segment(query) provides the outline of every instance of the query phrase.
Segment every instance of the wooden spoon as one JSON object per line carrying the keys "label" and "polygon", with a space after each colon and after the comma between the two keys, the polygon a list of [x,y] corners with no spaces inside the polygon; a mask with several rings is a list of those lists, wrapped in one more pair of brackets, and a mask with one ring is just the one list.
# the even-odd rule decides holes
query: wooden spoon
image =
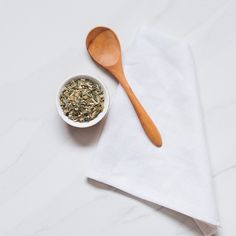
{"label": "wooden spoon", "polygon": [[123,70],[121,56],[121,49],[119,41],[115,33],[111,29],[104,27],[97,27],[91,30],[87,36],[86,43],[87,49],[89,53],[93,60],[113,75],[121,85],[126,92],[137,114],[143,128],[146,134],[152,142],[154,144],[159,147],[163,146],[162,145],[162,140],[159,132],[157,128],[135,95],[128,83],[125,77]]}

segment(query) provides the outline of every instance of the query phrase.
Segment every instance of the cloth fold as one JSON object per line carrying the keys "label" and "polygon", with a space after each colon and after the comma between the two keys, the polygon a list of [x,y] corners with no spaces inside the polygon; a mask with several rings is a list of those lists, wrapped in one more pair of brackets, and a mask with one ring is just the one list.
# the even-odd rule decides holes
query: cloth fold
{"label": "cloth fold", "polygon": [[204,235],[211,235],[215,233],[219,224],[213,190],[206,145],[199,97],[198,93],[193,59],[189,48],[187,44],[169,37],[160,33],[154,28],[142,28],[136,36],[135,41],[124,56],[125,73],[130,84],[139,99],[161,132],[163,140],[163,148],[156,148],[146,136],[141,126],[134,110],[123,89],[119,86],[107,117],[94,159],[87,176],[98,181],[115,187],[137,197],[160,205],[194,218]]}

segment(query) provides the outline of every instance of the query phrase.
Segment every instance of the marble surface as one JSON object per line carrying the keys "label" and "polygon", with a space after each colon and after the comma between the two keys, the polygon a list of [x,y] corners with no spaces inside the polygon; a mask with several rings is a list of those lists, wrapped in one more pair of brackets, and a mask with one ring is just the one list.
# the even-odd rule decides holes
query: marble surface
{"label": "marble surface", "polygon": [[116,83],[94,65],[86,54],[84,40],[89,29],[97,25],[106,25],[112,27],[119,34],[124,51],[129,47],[139,27],[148,22],[157,26],[159,30],[188,42],[191,46],[196,64],[208,143],[217,201],[222,225],[217,235],[228,236],[236,235],[235,223],[236,173],[236,82],[235,78],[236,40],[236,2],[224,0],[158,0],[140,1],[130,0],[110,1],[106,0],[96,1],[89,0],[85,1],[58,1],[0,0],[0,7],[0,54],[1,70],[0,85],[1,89],[0,98],[1,116],[0,121],[0,236],[71,236],[75,235],[88,236],[124,235],[129,236],[180,235],[184,236],[201,235],[200,231],[190,218],[159,206],[127,196],[113,189],[86,179],[86,174],[103,124],[101,124],[88,130],[78,131],[65,125],[56,113],[55,104],[55,93],[58,85],[65,77],[80,73],[95,74],[103,79],[111,93],[115,91]]}

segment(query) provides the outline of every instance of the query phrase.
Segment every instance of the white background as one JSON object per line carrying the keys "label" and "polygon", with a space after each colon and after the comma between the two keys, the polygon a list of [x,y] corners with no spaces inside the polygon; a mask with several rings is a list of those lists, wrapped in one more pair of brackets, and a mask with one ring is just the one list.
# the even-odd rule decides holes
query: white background
{"label": "white background", "polygon": [[[0,61],[1,65],[0,88],[0,107],[1,111],[0,126],[0,236],[26,236],[30,235],[49,236],[94,236],[123,235],[128,236],[181,235],[188,236],[201,234],[190,218],[177,213],[130,198],[87,182],[86,172],[99,136],[100,125],[89,132],[84,131],[79,134],[73,129],[66,127],[56,114],[54,103],[55,91],[64,76],[69,76],[83,72],[100,76],[107,85],[111,93],[115,91],[116,83],[92,63],[85,50],[85,38],[88,31],[94,26],[105,25],[114,29],[119,36],[124,51],[128,48],[140,26],[148,22],[155,24],[158,29],[174,37],[188,41],[192,48],[196,64],[208,142],[217,200],[222,227],[217,235],[230,236],[236,235],[235,223],[236,175],[236,73],[235,69],[236,49],[236,2],[224,0],[151,0],[147,1],[129,0],[112,1],[108,0],[93,1],[89,0],[83,1],[77,0],[58,1],[0,0]],[[70,54],[82,57],[78,64],[74,64],[57,78],[49,87],[40,85],[40,81],[31,80],[38,73],[43,74],[47,67],[53,75],[53,64],[60,65]],[[30,107],[27,101],[31,100]]]}

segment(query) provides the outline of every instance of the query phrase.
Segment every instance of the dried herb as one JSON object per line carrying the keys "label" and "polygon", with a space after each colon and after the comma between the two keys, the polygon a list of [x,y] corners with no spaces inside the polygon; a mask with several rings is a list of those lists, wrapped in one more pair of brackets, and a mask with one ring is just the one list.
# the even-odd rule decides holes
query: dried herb
{"label": "dried herb", "polygon": [[101,87],[98,83],[92,81],[86,78],[82,78],[80,79],[76,79],[72,80],[66,84],[62,90],[60,97],[60,104],[65,115],[70,119],[77,122],[87,122],[92,120],[98,116],[103,110],[104,106],[104,96],[103,91]]}

